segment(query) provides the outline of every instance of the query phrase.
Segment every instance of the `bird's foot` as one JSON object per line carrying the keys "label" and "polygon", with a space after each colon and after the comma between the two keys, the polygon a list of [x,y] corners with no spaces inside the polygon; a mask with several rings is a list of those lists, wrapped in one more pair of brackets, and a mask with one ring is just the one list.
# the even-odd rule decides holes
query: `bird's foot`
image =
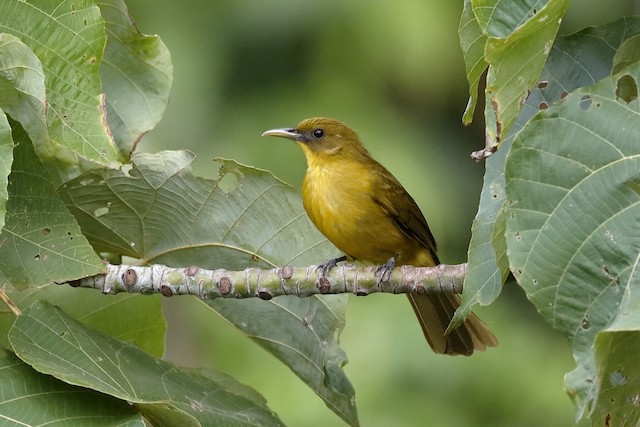
{"label": "bird's foot", "polygon": [[395,259],[392,255],[386,262],[386,263],[378,267],[374,275],[377,277],[377,284],[379,285],[389,281],[394,268],[396,263]]}
{"label": "bird's foot", "polygon": [[316,272],[320,272],[320,273],[322,277],[326,276],[327,272],[331,269],[337,266],[337,263],[348,260],[347,259],[347,257],[343,255],[343,256],[332,259],[325,263],[320,265],[316,268]]}

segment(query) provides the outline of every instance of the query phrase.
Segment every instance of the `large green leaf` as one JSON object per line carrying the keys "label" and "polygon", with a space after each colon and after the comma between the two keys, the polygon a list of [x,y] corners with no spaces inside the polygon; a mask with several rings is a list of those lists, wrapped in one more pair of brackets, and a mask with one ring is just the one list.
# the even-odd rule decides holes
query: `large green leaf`
{"label": "large green leaf", "polygon": [[[594,360],[594,341],[596,334],[608,325],[623,310],[628,313],[631,307],[622,303],[625,294],[638,292],[637,266],[640,249],[640,111],[636,90],[635,97],[622,98],[618,96],[620,86],[640,79],[640,64],[635,64],[620,73],[605,79],[593,86],[575,91],[563,100],[536,115],[518,135],[507,159],[506,172],[508,254],[514,275],[540,313],[556,328],[562,331],[573,340],[577,369],[567,377],[567,388],[577,402],[580,414],[590,410],[600,391]],[[625,364],[637,364],[636,355],[625,359]],[[640,325],[638,321],[633,329],[636,333]]]}
{"label": "large green leaf", "polygon": [[[99,250],[138,258],[147,263],[160,263],[175,266],[195,265],[208,268],[244,269],[249,266],[270,267],[285,265],[305,265],[323,262],[339,253],[313,226],[305,213],[297,192],[267,172],[243,166],[231,161],[220,160],[220,179],[212,180],[193,176],[189,170],[193,155],[187,152],[162,152],[158,154],[134,154],[132,167],[123,170],[91,171],[62,186],[61,193],[91,242]],[[346,363],[346,358],[337,341],[344,326],[345,296],[327,298],[278,297],[269,301],[253,300],[222,300],[208,305],[285,363],[317,393],[335,411],[352,425],[357,424],[353,390],[340,367]]]}
{"label": "large green leaf", "polygon": [[598,383],[594,386],[599,389],[598,399],[594,407],[592,417],[592,425],[613,426],[636,426],[640,417],[640,410],[638,390],[640,390],[640,366],[637,362],[637,356],[640,352],[640,335],[636,323],[633,330],[608,331],[598,334],[596,341],[596,366]]}
{"label": "large green leaf", "polygon": [[196,425],[278,426],[282,425],[276,415],[266,407],[264,400],[258,393],[234,381],[227,376],[202,370],[182,369],[152,356],[133,346],[103,335],[79,323],[60,310],[44,302],[36,302],[20,315],[9,332],[9,339],[18,357],[40,372],[51,375],[67,383],[99,391],[131,403],[157,426]]}
{"label": "large green leaf", "polygon": [[[494,146],[501,144],[508,134],[510,128],[527,98],[529,91],[536,82],[549,53],[563,15],[569,4],[570,0],[522,0],[507,2],[496,0],[471,0],[471,7],[474,17],[469,11],[469,4],[465,6],[460,32],[470,88],[471,99],[463,120],[469,122],[473,114],[478,80],[485,68],[484,62],[489,64],[486,80],[486,93],[485,115],[488,144]],[[484,59],[481,55],[480,46],[484,41]]]}
{"label": "large green leaf", "polygon": [[60,190],[68,206],[80,223],[83,231],[97,250],[137,258],[146,264],[151,263],[218,268],[241,269],[251,266],[268,268],[284,264],[303,265],[324,260],[323,256],[337,252],[313,226],[303,210],[299,196],[293,189],[264,171],[240,165],[232,161],[220,160],[220,178],[216,180],[206,179],[192,175],[189,169],[195,155],[185,151],[165,151],[157,154],[138,153],[132,156],[132,168],[89,171],[77,179],[64,185]]}
{"label": "large green leaf", "polygon": [[70,385],[50,376],[39,373],[10,353],[0,349],[0,425],[10,425],[33,426],[43,425],[88,426],[145,426],[144,419],[127,402],[109,397],[94,391]]}
{"label": "large green leaf", "polygon": [[341,369],[347,362],[346,354],[339,346],[338,338],[345,325],[345,298],[332,296],[321,298],[300,298],[293,296],[272,298],[269,302],[256,299],[244,300],[215,300],[207,304],[238,327],[261,346],[284,362],[324,400],[328,407],[351,425],[358,425],[354,396],[354,390]]}
{"label": "large green leaf", "polygon": [[6,223],[0,235],[0,286],[20,288],[76,279],[100,273],[105,269],[102,262],[81,232],[75,219],[69,212],[60,198],[55,192],[49,176],[36,156],[29,140],[19,124],[13,122],[12,126],[15,143],[14,155],[15,161],[9,178]]}
{"label": "large green leaf", "polygon": [[[13,118],[21,122],[29,133],[38,154],[43,159],[55,159],[68,165],[62,175],[72,175],[82,159],[105,165],[113,164],[118,158],[117,150],[105,124],[105,111],[100,79],[100,66],[106,42],[105,28],[98,7],[86,0],[32,3],[8,0],[0,7],[3,12],[0,16],[0,31],[14,35],[30,48],[42,64],[43,75],[46,91],[46,106],[42,105],[47,130],[46,134],[32,132],[31,126],[20,117]],[[42,100],[40,92],[38,100]]]}
{"label": "large green leaf", "polygon": [[104,58],[100,66],[103,86],[106,94],[107,120],[112,134],[123,158],[128,158],[143,135],[157,124],[163,114],[168,102],[169,93],[173,79],[173,68],[169,51],[157,35],[152,36],[141,34],[130,17],[126,6],[122,0],[105,0],[98,3],[102,17],[105,21],[107,34],[107,43]]}
{"label": "large green leaf", "polygon": [[44,70],[40,61],[30,48],[14,35],[8,34],[0,34],[0,107],[15,120],[19,121],[32,139],[44,146],[48,143],[48,132],[46,124],[46,113],[47,105]]}
{"label": "large green leaf", "polygon": [[[89,289],[75,288],[65,285],[51,285],[36,289],[29,289],[9,293],[9,297],[20,309],[25,309],[36,300],[45,300],[63,310],[69,315],[82,323],[116,339],[133,342],[144,350],[158,357],[164,355],[164,343],[166,328],[166,324],[163,316],[160,296],[147,296],[132,294],[104,295]],[[15,320],[15,315],[7,308],[0,305],[0,341],[7,347],[6,333]]]}
{"label": "large green leaf", "polygon": [[8,178],[13,160],[13,140],[10,127],[6,116],[0,107],[0,231],[4,226],[5,222],[6,206],[8,198]]}
{"label": "large green leaf", "polygon": [[465,0],[459,28],[459,34],[469,87],[469,100],[463,116],[463,124],[471,124],[478,98],[478,90],[481,78],[488,65],[484,57],[487,38],[480,27],[477,18],[473,12],[471,0]]}
{"label": "large green leaf", "polygon": [[501,149],[486,161],[486,169],[478,212],[474,220],[468,257],[469,267],[465,282],[463,297],[464,303],[455,320],[461,320],[472,308],[473,304],[489,304],[499,293],[508,269],[504,239],[504,224],[505,180],[504,176],[505,160],[514,137],[540,109],[544,109],[578,87],[590,85],[610,74],[618,48],[640,32],[640,18],[625,18],[602,26],[584,29],[576,34],[560,37],[556,40],[540,77],[540,81],[533,88],[528,98]]}

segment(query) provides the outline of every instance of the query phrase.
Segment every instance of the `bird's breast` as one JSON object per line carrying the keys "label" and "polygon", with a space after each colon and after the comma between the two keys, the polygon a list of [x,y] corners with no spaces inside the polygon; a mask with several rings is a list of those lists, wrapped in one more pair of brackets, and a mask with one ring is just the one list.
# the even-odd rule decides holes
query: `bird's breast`
{"label": "bird's breast", "polygon": [[384,262],[390,257],[406,251],[408,245],[415,245],[398,227],[389,215],[375,200],[373,196],[375,190],[375,180],[371,173],[361,164],[336,163],[327,165],[310,166],[305,176],[302,190],[303,204],[309,216],[318,229],[339,249],[348,255],[357,259],[378,263]]}

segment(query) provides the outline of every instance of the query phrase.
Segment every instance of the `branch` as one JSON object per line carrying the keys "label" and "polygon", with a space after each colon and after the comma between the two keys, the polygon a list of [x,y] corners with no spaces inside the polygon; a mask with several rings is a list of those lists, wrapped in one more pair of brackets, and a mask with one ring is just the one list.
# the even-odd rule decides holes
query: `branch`
{"label": "branch", "polygon": [[194,295],[204,300],[219,298],[242,298],[257,297],[267,300],[279,295],[295,295],[303,297],[319,294],[351,293],[362,296],[377,292],[390,293],[414,293],[418,294],[433,293],[461,293],[468,264],[450,265],[441,265],[434,267],[422,267],[402,266],[394,269],[388,282],[378,283],[375,266],[357,266],[351,265],[336,267],[330,270],[326,276],[322,277],[316,272],[317,266],[299,267],[286,266],[269,270],[250,268],[240,271],[230,271],[223,269],[207,270],[192,266],[187,268],[172,268],[161,265],[146,267],[107,264],[107,273],[68,282],[71,286],[91,287],[112,294],[123,292],[148,294],[159,293],[165,296],[182,295]]}

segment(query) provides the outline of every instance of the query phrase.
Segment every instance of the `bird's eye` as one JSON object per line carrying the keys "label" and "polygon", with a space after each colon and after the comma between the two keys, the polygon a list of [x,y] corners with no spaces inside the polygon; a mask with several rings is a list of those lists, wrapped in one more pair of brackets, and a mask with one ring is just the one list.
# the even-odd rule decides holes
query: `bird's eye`
{"label": "bird's eye", "polygon": [[322,138],[324,135],[324,131],[322,129],[318,128],[313,131],[313,136],[318,139]]}

